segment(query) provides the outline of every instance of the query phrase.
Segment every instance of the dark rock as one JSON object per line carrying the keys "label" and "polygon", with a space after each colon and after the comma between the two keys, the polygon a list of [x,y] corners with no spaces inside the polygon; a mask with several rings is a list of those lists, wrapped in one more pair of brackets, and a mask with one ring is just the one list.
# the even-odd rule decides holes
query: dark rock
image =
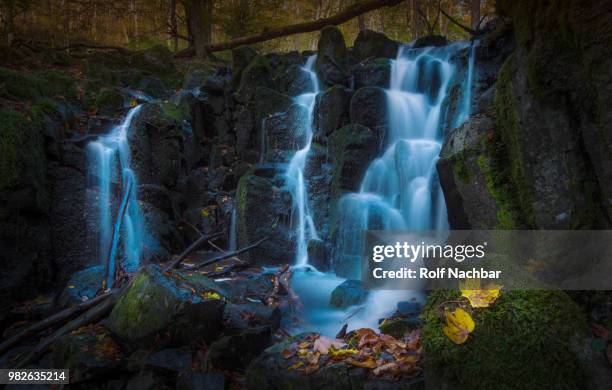
{"label": "dark rock", "polygon": [[313,123],[315,131],[314,138],[318,141],[322,140],[336,130],[349,123],[349,110],[351,98],[351,92],[343,86],[336,85],[322,93],[318,94],[315,102]]}
{"label": "dark rock", "polygon": [[330,250],[328,246],[324,241],[318,240],[310,240],[307,247],[308,259],[309,264],[313,266],[320,271],[325,271],[329,269],[330,265]]}
{"label": "dark rock", "polygon": [[353,77],[354,89],[357,90],[363,87],[372,87],[389,88],[391,76],[391,62],[386,59],[377,59],[373,60],[367,60],[356,65],[351,68],[351,73]]}
{"label": "dark rock", "polygon": [[123,94],[115,88],[102,88],[98,93],[96,97],[95,103],[95,107],[98,109],[97,113],[101,115],[110,116],[116,115],[120,113],[124,110],[125,105],[124,98]]}
{"label": "dark rock", "polygon": [[444,36],[436,35],[429,36],[424,36],[417,39],[411,48],[415,48],[432,47],[430,46],[437,47],[444,46],[448,44],[448,40]]}
{"label": "dark rock", "polygon": [[238,334],[225,336],[212,343],[209,348],[206,357],[207,366],[213,368],[230,370],[243,369],[258,355],[271,344],[271,327],[263,326],[255,328],[247,328]]}
{"label": "dark rock", "polygon": [[257,55],[257,51],[249,46],[244,45],[236,48],[232,50],[232,83],[235,88],[238,88],[241,80],[242,74],[244,70],[251,62]]}
{"label": "dark rock", "polygon": [[316,67],[318,76],[323,83],[329,86],[336,84],[341,84],[345,85],[347,82],[347,51],[345,42],[341,32],[336,26],[328,26],[321,30],[321,34],[318,42],[317,51],[318,50]]}
{"label": "dark rock", "polygon": [[150,369],[157,370],[163,372],[180,372],[190,368],[192,364],[191,350],[188,348],[181,348],[179,349],[165,349],[149,355],[145,361],[145,366]]}
{"label": "dark rock", "polygon": [[[227,331],[233,333],[241,331],[249,327],[267,326],[274,332],[280,327],[281,315],[281,310],[277,307],[270,307],[263,303],[248,302],[238,304],[228,303],[224,311],[224,323]],[[240,300],[245,300],[245,293],[239,292],[236,298]],[[259,299],[263,300],[266,298],[261,295]],[[231,286],[227,285],[226,288],[230,291]],[[234,297],[233,291],[231,296]],[[240,290],[244,291],[244,287]]]}
{"label": "dark rock", "polygon": [[113,340],[111,335],[104,327],[97,325],[83,327],[76,331],[64,336],[55,342],[53,349],[53,366],[57,368],[70,369],[70,383],[76,383],[94,379],[101,379],[110,374],[114,374],[122,366],[122,353],[119,347]]}
{"label": "dark rock", "polygon": [[387,99],[385,91],[381,88],[375,87],[363,87],[356,91],[351,100],[350,107],[350,115],[351,123],[361,125],[371,129],[375,129],[387,126]]}
{"label": "dark rock", "polygon": [[352,280],[350,279],[345,281],[334,289],[331,294],[330,301],[331,306],[340,308],[344,308],[362,303],[367,297],[368,293],[363,288],[363,283],[359,280]]}
{"label": "dark rock", "polygon": [[365,31],[360,31],[354,43],[353,54],[356,60],[360,62],[368,58],[396,58],[398,47],[398,43],[390,39],[381,33],[370,30],[363,30]]}
{"label": "dark rock", "polygon": [[410,316],[406,317],[397,317],[386,319],[379,325],[380,332],[394,337],[398,339],[403,339],[406,333],[408,333],[420,327],[422,324],[418,317],[419,316]]}
{"label": "dark rock", "polygon": [[149,103],[143,105],[133,120],[131,130],[128,134],[128,140],[131,152],[132,167],[140,184],[160,184],[170,188],[176,187],[177,179],[184,168],[182,154],[184,137],[181,124],[167,109],[164,103]]}
{"label": "dark rock", "polygon": [[307,129],[309,118],[310,120],[308,109],[302,105],[294,104],[285,112],[274,114],[264,119],[262,124],[265,135],[266,147],[264,151],[264,161],[271,162],[288,162],[296,151],[305,147],[307,140]]}
{"label": "dark rock", "polygon": [[239,105],[233,112],[233,117],[234,129],[236,136],[236,147],[239,154],[242,154],[246,149],[255,147],[256,141],[256,135],[254,132],[253,114],[243,105]]}
{"label": "dark rock", "polygon": [[182,273],[175,271],[177,277],[170,277],[163,273],[158,266],[149,265],[136,274],[130,286],[116,304],[108,319],[108,327],[115,334],[133,344],[146,348],[155,345],[179,346],[200,340],[209,341],[216,337],[220,331],[224,304],[222,291],[212,280],[195,273]]}
{"label": "dark rock", "polygon": [[397,312],[402,315],[409,316],[407,315],[412,315],[414,316],[419,315],[422,310],[422,304],[415,300],[411,301],[402,301],[397,303]]}
{"label": "dark rock", "polygon": [[236,93],[236,99],[238,102],[245,103],[254,99],[256,90],[260,87],[265,87],[269,88],[273,87],[273,83],[272,72],[267,59],[262,56],[256,56],[243,71],[240,79],[240,83]]}
{"label": "dark rock", "polygon": [[290,96],[297,96],[306,92],[312,91],[311,79],[307,72],[304,71],[301,64],[294,64],[288,68],[277,78],[276,82],[280,89],[282,91]]}
{"label": "dark rock", "polygon": [[97,265],[77,272],[70,278],[66,286],[62,292],[58,300],[58,305],[63,308],[75,305],[87,300],[94,298],[99,290],[103,287],[105,268],[103,265]]}
{"label": "dark rock", "polygon": [[252,263],[261,265],[282,264],[288,263],[292,257],[294,242],[291,237],[292,233],[289,224],[292,206],[291,193],[284,186],[285,166],[269,165],[267,170],[253,169],[243,176],[239,181],[236,195],[237,213],[237,231],[238,247],[244,247],[266,237],[270,238],[257,248],[252,249],[242,256]]}
{"label": "dark rock", "polygon": [[165,376],[155,373],[151,371],[144,371],[134,376],[127,382],[126,389],[147,390],[168,390],[174,388],[170,386],[169,382]]}
{"label": "dark rock", "polygon": [[210,372],[201,372],[190,370],[186,370],[178,375],[176,390],[225,390],[225,378],[222,373]]}
{"label": "dark rock", "polygon": [[484,228],[494,228],[499,223],[497,215],[499,210],[495,200],[489,191],[487,181],[487,175],[489,171],[484,163],[488,162],[485,141],[488,133],[494,130],[494,118],[487,116],[472,116],[469,120],[449,134],[443,146],[440,159],[437,164],[437,168],[441,186],[446,200],[449,224],[453,229]]}

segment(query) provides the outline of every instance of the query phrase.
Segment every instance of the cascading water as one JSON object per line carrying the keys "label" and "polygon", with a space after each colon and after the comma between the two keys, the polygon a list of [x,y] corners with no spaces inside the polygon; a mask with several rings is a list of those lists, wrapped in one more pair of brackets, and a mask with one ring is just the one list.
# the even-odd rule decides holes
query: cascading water
{"label": "cascading water", "polygon": [[295,102],[307,108],[308,112],[308,122],[305,127],[306,134],[305,135],[306,142],[304,147],[296,152],[289,164],[286,174],[293,201],[292,225],[295,226],[297,235],[296,266],[304,266],[308,264],[308,260],[307,245],[309,240],[319,239],[316,230],[313,219],[309,211],[307,185],[304,176],[304,170],[307,156],[310,150],[313,136],[312,121],[316,97],[319,92],[319,84],[317,76],[313,69],[316,61],[316,55],[308,57],[305,66],[301,69],[309,75],[312,91],[301,94],[294,98]]}
{"label": "cascading water", "polygon": [[[457,43],[446,47],[417,49],[402,46],[392,64],[390,88],[386,90],[387,100],[388,122],[384,154],[371,163],[365,174],[358,193],[347,194],[339,200],[339,228],[333,260],[348,263],[353,270],[351,278],[359,278],[362,244],[362,231],[367,230],[440,230],[448,228],[445,202],[436,173],[436,165],[443,141],[442,125],[446,120],[450,85],[457,76],[456,67],[451,59],[454,55],[467,48],[466,43]],[[414,291],[373,291],[361,306],[342,310],[328,307],[331,290],[344,280],[334,275],[312,272],[308,273],[296,273],[293,278],[293,286],[302,299],[305,307],[303,315],[307,328],[333,336],[345,322],[352,329],[363,326],[376,328],[378,319],[390,314],[395,310],[397,302],[421,296],[418,285],[411,286]],[[461,81],[462,99],[450,122],[456,125],[461,124],[469,116],[474,50],[473,44],[470,54],[465,79]],[[318,289],[312,289],[313,282],[317,284]]]}
{"label": "cascading water", "polygon": [[88,144],[89,168],[89,176],[94,179],[97,188],[96,205],[99,212],[99,254],[104,265],[108,260],[107,287],[111,289],[118,257],[124,269],[129,272],[135,270],[139,266],[144,240],[144,222],[137,200],[137,184],[136,177],[130,166],[130,151],[127,137],[133,118],[139,113],[140,105],[131,109],[120,124],[112,128],[109,133]]}

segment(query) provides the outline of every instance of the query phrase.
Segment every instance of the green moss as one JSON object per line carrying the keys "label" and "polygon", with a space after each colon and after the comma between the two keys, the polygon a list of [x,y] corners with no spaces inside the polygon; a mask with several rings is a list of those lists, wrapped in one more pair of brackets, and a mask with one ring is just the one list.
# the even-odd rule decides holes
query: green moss
{"label": "green moss", "polygon": [[458,291],[437,291],[430,294],[422,318],[425,324],[422,333],[428,373],[450,384],[455,388],[464,389],[538,389],[549,388],[580,389],[584,384],[585,378],[580,354],[576,351],[583,342],[583,333],[587,328],[586,319],[575,303],[562,291],[503,291],[499,299],[491,307],[471,311],[476,325],[465,344],[457,345],[450,341],[441,330],[445,323],[442,317],[443,303],[456,301],[460,298]]}
{"label": "green moss", "polygon": [[124,97],[117,89],[113,88],[102,88],[98,93],[95,98],[94,105],[102,114],[107,115],[117,113],[123,109],[124,105]]}
{"label": "green moss", "polygon": [[459,155],[454,157],[452,163],[455,177],[465,184],[469,183],[471,176],[468,168],[466,164],[465,157],[462,153]]}
{"label": "green moss", "polygon": [[4,88],[0,94],[8,98],[30,101],[35,101],[44,97],[51,97],[61,95],[67,98],[74,98],[76,95],[74,84],[74,79],[69,75],[63,72],[55,70],[48,70],[36,73],[28,74],[10,69],[6,68],[0,67],[0,84],[4,84]]}
{"label": "green moss", "polygon": [[182,105],[178,106],[171,102],[162,102],[160,105],[165,115],[174,120],[178,122],[181,122],[189,117],[189,107],[186,105]]}

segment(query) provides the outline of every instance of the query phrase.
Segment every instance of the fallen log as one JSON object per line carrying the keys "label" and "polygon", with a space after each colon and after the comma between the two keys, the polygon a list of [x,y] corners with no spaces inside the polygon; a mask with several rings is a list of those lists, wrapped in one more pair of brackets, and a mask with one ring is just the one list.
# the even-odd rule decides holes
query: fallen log
{"label": "fallen log", "polygon": [[170,271],[170,270],[178,267],[186,257],[194,251],[198,249],[201,245],[209,240],[219,236],[223,234],[222,232],[218,232],[207,236],[201,236],[188,247],[175,259],[167,266],[164,268],[164,272]]}
{"label": "fallen log", "polygon": [[111,312],[119,297],[129,284],[129,283],[123,287],[112,292],[107,298],[90,308],[83,314],[67,323],[49,336],[45,338],[27,355],[13,368],[19,369],[23,368],[34,362],[38,361],[48,350],[54,342],[63,336],[79,328],[101,320]]}
{"label": "fallen log", "polygon": [[237,255],[245,252],[259,246],[264,241],[268,240],[268,237],[266,237],[252,244],[234,251],[225,253],[226,254],[221,255],[209,260],[203,262],[194,266],[191,270],[196,270],[215,263],[228,258],[233,257]]}
{"label": "fallen log", "polygon": [[70,319],[74,316],[97,305],[111,296],[112,292],[107,292],[75,306],[61,311],[51,316],[28,327],[0,344],[0,355],[4,353],[19,343],[33,337],[42,331]]}
{"label": "fallen log", "polygon": [[119,236],[123,219],[127,210],[129,200],[132,190],[133,185],[132,181],[128,176],[127,188],[122,201],[117,219],[114,224],[110,242],[105,263],[105,276],[102,285],[103,289],[112,288],[115,275],[115,257],[117,248],[119,244]]}
{"label": "fallen log", "polygon": [[[229,50],[239,46],[257,43],[296,34],[317,31],[327,26],[334,25],[339,25],[363,14],[386,6],[392,6],[402,2],[405,0],[364,0],[356,3],[345,8],[343,11],[328,17],[309,22],[305,22],[273,28],[266,29],[260,33],[243,37],[220,43],[205,45],[205,49],[207,53]],[[195,55],[195,49],[191,47],[176,53],[175,57],[190,57]]]}

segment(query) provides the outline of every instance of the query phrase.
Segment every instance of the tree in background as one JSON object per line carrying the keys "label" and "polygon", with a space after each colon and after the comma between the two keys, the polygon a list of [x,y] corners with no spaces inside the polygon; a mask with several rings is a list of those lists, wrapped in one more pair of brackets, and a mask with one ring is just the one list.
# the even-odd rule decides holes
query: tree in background
{"label": "tree in background", "polygon": [[212,20],[213,4],[212,0],[184,0],[184,5],[190,40],[195,48],[196,56],[199,58],[207,57],[206,46],[212,42]]}

